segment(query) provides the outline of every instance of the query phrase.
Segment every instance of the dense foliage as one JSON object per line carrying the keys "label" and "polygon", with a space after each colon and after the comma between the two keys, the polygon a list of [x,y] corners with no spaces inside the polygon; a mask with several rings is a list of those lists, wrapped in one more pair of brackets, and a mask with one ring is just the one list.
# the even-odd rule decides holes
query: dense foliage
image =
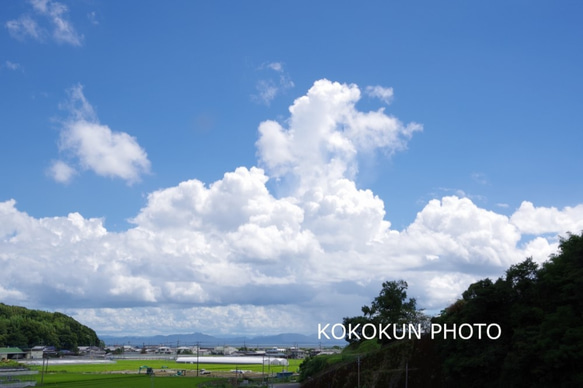
{"label": "dense foliage", "polygon": [[440,343],[440,352],[444,360],[443,367],[445,381],[471,387],[513,386],[517,387],[583,386],[583,371],[580,366],[583,362],[583,236],[572,235],[567,239],[561,240],[559,254],[553,256],[540,267],[530,259],[509,268],[504,276],[494,282],[488,279],[472,284],[457,302],[445,310],[435,321],[440,323],[495,322],[501,325],[503,334],[499,340],[448,340]]}
{"label": "dense foliage", "polygon": [[99,339],[93,330],[81,324],[72,318],[62,313],[53,313],[37,310],[32,310],[16,306],[11,306],[0,303],[0,347],[14,346],[24,348],[39,345],[53,346],[59,349],[75,350],[79,346],[100,345]]}
{"label": "dense foliage", "polygon": [[[336,381],[338,387],[353,387],[359,381],[367,387],[403,386],[405,379],[409,387],[448,387],[453,386],[476,387],[568,387],[583,386],[583,270],[583,233],[560,240],[559,253],[540,266],[530,258],[509,268],[498,280],[483,279],[469,286],[460,299],[432,319],[432,323],[449,326],[467,324],[496,323],[503,329],[499,339],[480,338],[476,335],[469,339],[454,338],[430,339],[428,333],[421,339],[385,342],[382,348],[365,349],[362,342],[349,341],[348,349],[352,355],[359,354],[360,367],[354,358],[343,356],[342,362],[332,363],[333,359],[311,358],[301,366],[306,387],[327,387],[329,381]],[[416,308],[414,299],[406,300],[406,282],[383,282],[383,289],[370,307],[365,306],[361,317],[345,318],[344,323],[387,322],[399,322],[418,319],[423,316]]]}
{"label": "dense foliage", "polygon": [[[361,328],[366,324],[380,325],[384,326],[388,324],[395,325],[423,323],[427,320],[422,311],[416,309],[416,300],[412,298],[407,299],[407,291],[408,284],[402,280],[397,281],[387,281],[383,283],[380,293],[372,302],[370,306],[363,306],[361,309],[363,316],[351,317],[344,317],[343,324],[347,329],[350,325]],[[347,336],[346,339],[350,344],[357,343],[364,341],[361,330],[355,330],[357,336]],[[390,341],[383,337],[383,342],[390,342]]]}

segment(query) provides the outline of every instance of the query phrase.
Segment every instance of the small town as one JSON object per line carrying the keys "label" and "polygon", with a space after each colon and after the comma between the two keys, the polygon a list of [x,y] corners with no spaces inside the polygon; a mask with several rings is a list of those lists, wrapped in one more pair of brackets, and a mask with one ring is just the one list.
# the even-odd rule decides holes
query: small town
{"label": "small town", "polygon": [[227,346],[184,346],[150,345],[135,346],[131,345],[110,345],[103,348],[95,346],[79,346],[76,352],[68,350],[58,350],[53,346],[36,346],[29,349],[25,348],[11,347],[0,348],[0,359],[23,360],[39,360],[44,358],[65,359],[69,358],[76,359],[104,359],[135,358],[174,359],[181,356],[193,355],[202,357],[206,356],[257,357],[263,357],[293,359],[302,359],[309,356],[340,353],[340,347],[321,348],[277,347],[260,347],[256,348]]}
{"label": "small town", "polygon": [[[290,367],[290,361],[321,355],[340,354],[340,347],[320,348],[278,347],[274,346],[258,347],[212,346],[146,345],[136,346],[127,344],[125,345],[109,345],[104,347],[90,346],[80,346],[74,351],[63,349],[58,350],[53,346],[35,346],[30,348],[8,347],[0,348],[0,362],[17,362],[22,365],[41,367],[41,372],[64,365],[82,365],[116,363],[120,361],[139,361],[141,365],[137,369],[123,371],[124,374],[144,374],[150,376],[202,376],[226,378],[234,375],[246,382],[245,377],[264,378],[270,377],[273,381],[295,381],[298,375],[296,361],[294,371]],[[0,387],[21,387],[37,385],[39,371],[22,368],[8,368],[0,367]],[[162,364],[158,368],[147,366],[153,361],[165,361],[167,365]],[[261,371],[248,369],[248,365],[261,365]],[[190,368],[186,369],[180,364],[190,364]],[[199,365],[205,365],[199,369]]]}

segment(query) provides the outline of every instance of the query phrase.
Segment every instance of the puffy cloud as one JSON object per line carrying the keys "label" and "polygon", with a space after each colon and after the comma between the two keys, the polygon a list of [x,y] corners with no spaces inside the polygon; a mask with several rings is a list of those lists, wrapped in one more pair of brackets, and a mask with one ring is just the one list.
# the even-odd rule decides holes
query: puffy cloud
{"label": "puffy cloud", "polygon": [[352,179],[357,171],[356,161],[357,153],[362,151],[369,152],[378,148],[390,153],[406,148],[406,143],[413,133],[422,129],[421,125],[414,123],[404,125],[397,119],[384,113],[383,109],[371,112],[359,112],[355,106],[361,95],[359,88],[355,85],[348,85],[321,79],[315,83],[305,96],[298,98],[290,108],[289,128],[282,127],[279,123],[272,121],[262,122],[259,128],[260,135],[257,144],[260,163],[266,167],[271,177],[279,177],[289,175],[298,180],[300,190],[344,177]]}
{"label": "puffy cloud", "polygon": [[504,267],[520,259],[520,252],[516,251],[516,246],[521,236],[516,227],[512,225],[507,217],[478,207],[469,198],[443,197],[442,200],[431,200],[417,216],[414,222],[407,229],[408,234],[431,248],[430,254],[440,257],[446,256],[450,261],[454,261],[460,264],[468,263],[487,266]]}
{"label": "puffy cloud", "polygon": [[[63,217],[35,218],[17,209],[15,201],[0,202],[0,263],[4,274],[0,294],[5,303],[64,310],[103,334],[142,334],[203,331],[212,334],[249,334],[285,332],[315,332],[318,322],[337,322],[344,316],[359,314],[359,307],[370,302],[385,279],[405,279],[410,285],[409,295],[417,298],[421,307],[438,311],[454,301],[471,282],[486,276],[499,276],[511,265],[533,255],[540,262],[557,249],[557,235],[581,226],[581,206],[562,209],[535,207],[527,201],[509,217],[478,207],[471,199],[451,196],[430,200],[406,229],[397,232],[385,217],[385,203],[370,190],[358,188],[355,183],[359,153],[380,151],[389,154],[405,148],[408,140],[421,126],[415,123],[405,124],[381,110],[363,113],[354,106],[362,94],[357,86],[321,80],[292,104],[286,126],[272,120],[260,123],[257,147],[260,167],[240,167],[209,184],[194,179],[152,192],[127,231],[116,233],[106,230],[101,219],[87,219],[75,212]],[[140,171],[131,161],[118,157],[117,152],[125,146],[137,161],[147,161],[132,137],[117,134],[98,122],[94,111],[79,87],[72,89],[69,107],[71,119],[64,124],[63,145],[79,159],[80,164],[99,173],[130,180]],[[282,193],[276,197],[270,190],[270,178]],[[135,173],[125,173],[120,164]]]}
{"label": "puffy cloud", "polygon": [[427,273],[427,278],[424,283],[423,290],[429,297],[421,302],[426,304],[423,307],[436,309],[436,307],[440,308],[445,307],[443,301],[452,302],[460,298],[461,294],[467,289],[468,285],[480,279],[480,276],[475,276],[457,272],[457,273],[432,273]]}
{"label": "puffy cloud", "polygon": [[[86,99],[81,84],[69,89],[70,100],[65,105],[72,116],[63,123],[63,127],[60,136],[60,150],[71,154],[82,169],[89,169],[101,176],[120,178],[131,184],[140,180],[141,175],[150,172],[150,162],[145,151],[141,148],[135,138],[124,132],[112,131],[108,126],[100,124],[92,107]],[[60,161],[54,163],[51,168],[51,174],[57,182],[68,182],[73,175],[74,168],[64,162]]]}
{"label": "puffy cloud", "polygon": [[569,231],[576,233],[583,231],[583,203],[574,207],[566,207],[560,210],[554,207],[547,208],[545,207],[535,207],[532,202],[524,201],[516,212],[512,216],[512,222],[519,228],[522,233],[529,234],[534,234],[555,233],[558,231]]}
{"label": "puffy cloud", "polygon": [[39,26],[38,22],[29,15],[22,15],[17,19],[6,22],[5,26],[13,37],[17,39],[22,40],[28,37],[41,41],[49,34],[57,43],[63,43],[75,46],[82,46],[83,36],[79,34],[73,26],[67,19],[68,8],[63,4],[55,1],[47,0],[29,0],[32,6],[36,16],[40,17],[43,21],[47,21],[51,24],[50,33],[46,28]]}
{"label": "puffy cloud", "polygon": [[76,173],[76,170],[63,161],[58,160],[53,162],[50,167],[48,173],[54,180],[60,183],[67,183],[71,181],[73,177]]}
{"label": "puffy cloud", "polygon": [[82,121],[67,124],[66,130],[61,135],[61,149],[72,151],[78,159],[83,168],[92,170],[99,175],[120,178],[132,183],[138,181],[141,174],[149,172],[150,163],[144,150],[140,147],[135,138],[123,132],[113,132],[108,126]]}

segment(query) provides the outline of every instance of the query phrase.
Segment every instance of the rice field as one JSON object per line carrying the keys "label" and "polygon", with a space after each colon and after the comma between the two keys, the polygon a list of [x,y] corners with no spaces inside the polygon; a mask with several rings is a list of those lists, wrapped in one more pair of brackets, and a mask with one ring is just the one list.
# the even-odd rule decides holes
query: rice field
{"label": "rice field", "polygon": [[[41,385],[51,387],[92,387],[105,386],[115,388],[148,388],[159,387],[163,388],[212,386],[225,386],[221,382],[225,383],[239,376],[240,381],[245,378],[258,382],[262,380],[264,376],[274,376],[279,372],[287,371],[296,372],[302,360],[289,360],[290,365],[286,367],[278,366],[249,365],[199,364],[199,376],[197,376],[197,364],[191,364],[177,363],[173,360],[130,360],[124,359],[109,363],[85,363],[81,364],[61,363],[51,359],[43,375],[40,365],[32,365],[31,369],[40,371],[37,377],[37,386]],[[153,368],[154,376],[147,376],[145,367]],[[201,374],[203,369],[211,374]]]}

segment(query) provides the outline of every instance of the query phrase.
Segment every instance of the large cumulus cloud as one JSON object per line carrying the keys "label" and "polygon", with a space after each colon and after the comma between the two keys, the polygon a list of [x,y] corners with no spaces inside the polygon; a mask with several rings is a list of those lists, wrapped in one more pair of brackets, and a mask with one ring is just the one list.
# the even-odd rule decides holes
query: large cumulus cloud
{"label": "large cumulus cloud", "polygon": [[210,184],[194,179],[150,193],[146,204],[132,220],[133,228],[117,233],[106,230],[101,219],[87,219],[76,212],[62,217],[36,219],[19,210],[14,199],[0,203],[0,264],[3,269],[0,297],[4,302],[66,311],[103,334],[143,334],[143,328],[156,332],[201,332],[229,334],[249,334],[315,330],[317,322],[332,322],[355,313],[377,293],[382,280],[403,278],[409,282],[411,295],[417,297],[421,307],[437,310],[451,302],[473,281],[486,276],[498,276],[510,265],[530,256],[541,262],[557,249],[556,236],[581,227],[581,208],[543,208],[526,201],[509,217],[479,207],[467,198],[452,196],[430,200],[406,229],[394,230],[385,216],[384,201],[371,191],[355,185],[359,153],[382,152],[388,155],[406,148],[408,140],[423,127],[416,123],[405,124],[381,109],[365,113],[355,107],[361,95],[360,87],[320,80],[290,107],[290,118],[283,123],[268,120],[259,124],[257,145],[258,167],[240,167]]}

